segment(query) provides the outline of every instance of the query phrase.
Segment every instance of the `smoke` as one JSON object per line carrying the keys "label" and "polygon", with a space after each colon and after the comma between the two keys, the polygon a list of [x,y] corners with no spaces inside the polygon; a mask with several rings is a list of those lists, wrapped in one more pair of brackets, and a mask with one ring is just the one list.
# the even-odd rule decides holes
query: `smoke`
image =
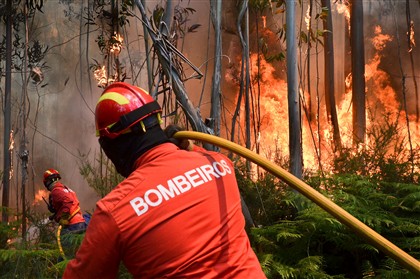
{"label": "smoke", "polygon": [[[49,47],[42,72],[43,80],[36,85],[29,83],[27,106],[28,115],[26,129],[26,147],[29,151],[28,179],[25,183],[27,188],[27,201],[32,202],[39,191],[45,188],[42,182],[43,172],[50,167],[56,169],[61,173],[63,183],[75,191],[79,198],[82,210],[92,210],[99,198],[81,175],[79,169],[82,161],[87,160],[95,164],[95,155],[99,153],[99,145],[95,135],[94,112],[96,102],[102,91],[93,76],[92,65],[96,63],[108,66],[107,59],[99,51],[97,26],[87,24],[86,17],[88,1],[45,1],[42,13],[37,13],[30,23],[30,40],[36,39]],[[134,17],[129,17],[130,22],[121,32],[125,42],[117,60],[126,73],[126,81],[147,88],[147,77],[144,63],[146,54],[143,48],[144,41],[142,22]],[[14,207],[18,203],[22,181],[20,161],[17,156],[22,130],[19,115],[21,106],[22,82],[20,76],[15,75],[12,86],[13,90],[13,121],[12,126],[15,132],[15,149],[13,153],[13,163],[14,175],[10,183],[10,206]],[[211,64],[214,59],[207,29],[199,28],[193,33],[186,33],[181,46],[177,46],[191,62],[205,72],[207,64]],[[211,79],[205,80],[192,80],[187,85],[187,89],[191,94],[190,98],[200,109],[204,117],[209,112],[209,97],[201,95],[203,86],[207,92],[211,87]],[[205,26],[209,25],[209,3],[205,1],[194,1],[190,3],[179,3],[197,11],[190,15],[189,21]],[[159,1],[147,1],[148,11],[152,10]],[[139,16],[138,10],[135,6],[132,12]],[[33,208],[38,210],[42,204]],[[89,0],[91,9],[93,2]]]}

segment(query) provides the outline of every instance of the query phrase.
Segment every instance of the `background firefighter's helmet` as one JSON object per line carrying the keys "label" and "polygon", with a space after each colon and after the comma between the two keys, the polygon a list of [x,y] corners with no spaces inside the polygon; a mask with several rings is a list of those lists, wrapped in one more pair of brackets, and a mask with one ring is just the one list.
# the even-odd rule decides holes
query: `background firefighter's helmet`
{"label": "background firefighter's helmet", "polygon": [[44,186],[48,188],[51,184],[51,183],[60,179],[61,179],[61,177],[58,171],[54,169],[48,169],[44,172],[43,179]]}
{"label": "background firefighter's helmet", "polygon": [[143,121],[150,116],[156,114],[159,121],[162,110],[159,104],[144,90],[138,87],[122,82],[116,82],[106,87],[97,103],[95,112],[96,132],[97,136],[113,139],[123,134],[130,132],[133,127],[137,124],[140,124],[143,130],[146,130],[147,126]]}

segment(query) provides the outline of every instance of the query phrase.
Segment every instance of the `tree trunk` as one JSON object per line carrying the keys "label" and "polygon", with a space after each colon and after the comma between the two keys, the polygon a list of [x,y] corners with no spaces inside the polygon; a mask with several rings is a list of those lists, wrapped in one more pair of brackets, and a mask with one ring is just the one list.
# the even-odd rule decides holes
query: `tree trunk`
{"label": "tree trunk", "polygon": [[[244,33],[244,43],[245,41],[244,50],[244,59],[246,59],[242,62],[246,64],[245,78],[245,115],[246,137],[246,144],[245,144],[248,149],[251,149],[251,89],[251,80],[250,73],[251,69],[250,64],[250,58],[249,35],[249,0],[243,0],[246,4],[245,14]],[[250,166],[248,161],[247,166],[249,173],[250,171]]]}
{"label": "tree trunk", "polygon": [[[221,16],[222,0],[212,0],[210,4],[211,4],[211,12],[214,30],[215,30],[215,55],[212,87],[211,98],[211,107],[210,116],[212,120],[212,128],[216,136],[220,136],[221,114],[221,94],[222,96],[221,87],[221,68],[222,48],[221,25]],[[218,150],[218,148],[216,147],[213,149]]]}
{"label": "tree trunk", "polygon": [[29,152],[26,147],[27,140],[26,135],[26,110],[27,88],[29,80],[27,75],[28,69],[28,45],[29,41],[28,34],[29,36],[28,27],[28,18],[27,7],[25,4],[24,8],[25,22],[25,33],[24,66],[25,71],[24,74],[24,84],[22,90],[20,117],[21,125],[21,131],[20,144],[19,157],[21,161],[21,191],[22,213],[22,238],[25,243],[26,239],[27,217],[26,196],[26,188],[28,176],[28,172],[27,168],[28,166]]}
{"label": "tree trunk", "polygon": [[[417,79],[414,62],[413,53],[413,47],[415,46],[414,37],[414,23],[411,19],[410,6],[410,0],[406,0],[406,11],[407,31],[408,51],[410,59],[411,68],[413,80],[414,89],[415,97],[416,123],[420,121],[419,105],[420,105],[419,100],[419,95],[418,88]],[[420,0],[419,3],[420,5]]]}
{"label": "tree trunk", "polygon": [[328,11],[327,17],[323,20],[324,30],[328,30],[324,34],[324,70],[325,92],[325,96],[327,116],[329,122],[332,126],[333,137],[334,141],[334,148],[336,149],[341,147],[341,143],[338,120],[336,108],[335,97],[334,74],[334,60],[333,37],[333,30],[332,21],[330,0],[321,0],[322,6],[326,8]]}
{"label": "tree trunk", "polygon": [[286,5],[286,20],[287,28],[286,32],[287,62],[287,75],[288,97],[289,132],[289,142],[290,164],[290,172],[298,178],[302,178],[302,152],[301,129],[301,122],[300,101],[298,87],[297,55],[296,35],[295,26],[295,0],[287,0]]}
{"label": "tree trunk", "polygon": [[[251,149],[250,114],[250,73],[249,50],[249,29],[248,4],[248,0],[243,0],[240,9],[237,22],[237,27],[238,33],[242,47],[242,59],[240,87],[240,91],[244,97],[245,107],[245,144],[246,148]],[[238,107],[242,104],[238,103]]]}
{"label": "tree trunk", "polygon": [[5,79],[4,113],[4,154],[3,177],[2,205],[3,209],[2,214],[2,222],[7,224],[8,220],[8,215],[6,210],[9,206],[10,167],[11,163],[11,159],[9,147],[10,143],[11,122],[11,76],[12,54],[12,24],[13,20],[12,7],[12,0],[7,0],[6,7],[6,56]]}
{"label": "tree trunk", "polygon": [[[148,90],[153,97],[153,73],[151,64],[150,51],[150,36],[149,38],[147,27],[145,23],[143,22],[143,35],[145,46],[145,51],[146,55],[145,60],[146,58],[146,64],[148,83]],[[147,5],[145,4],[146,0],[141,0],[143,6]]]}
{"label": "tree trunk", "polygon": [[352,72],[352,88],[353,130],[353,143],[356,144],[365,142],[366,125],[365,98],[365,73],[364,69],[365,65],[364,50],[363,14],[363,2],[358,0],[353,0],[351,3],[351,50]]}

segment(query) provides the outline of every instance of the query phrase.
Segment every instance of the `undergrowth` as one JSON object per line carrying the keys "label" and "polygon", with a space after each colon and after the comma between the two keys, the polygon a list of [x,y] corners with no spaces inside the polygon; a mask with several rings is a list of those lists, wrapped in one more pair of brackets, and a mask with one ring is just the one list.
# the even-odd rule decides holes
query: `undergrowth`
{"label": "undergrowth", "polygon": [[[242,160],[236,160],[235,164],[239,187],[256,227],[247,227],[252,246],[268,279],[309,278],[416,278],[412,274],[367,240],[362,238],[314,203],[270,173],[261,173],[258,180],[249,178],[246,174],[248,169]],[[419,149],[414,149],[408,154],[401,148],[388,149],[394,152],[383,153],[385,142],[376,146],[362,148],[356,152],[343,149],[335,159],[332,173],[310,174],[303,179],[306,183],[324,195],[345,210],[416,259],[420,259],[420,224]],[[37,215],[33,212],[28,215],[32,238],[21,239],[20,222],[16,213],[8,212],[12,221],[7,224],[0,224],[0,262],[1,278],[61,278],[67,262],[71,259],[83,239],[84,235],[68,235],[62,239],[66,242],[65,255],[60,252],[56,236],[57,228],[55,224],[46,221],[47,216]],[[99,198],[104,196],[122,179],[101,155],[94,163],[84,162],[80,169],[89,184],[97,193]],[[131,278],[125,267],[121,265],[119,278]],[[278,157],[275,162],[287,162]]]}

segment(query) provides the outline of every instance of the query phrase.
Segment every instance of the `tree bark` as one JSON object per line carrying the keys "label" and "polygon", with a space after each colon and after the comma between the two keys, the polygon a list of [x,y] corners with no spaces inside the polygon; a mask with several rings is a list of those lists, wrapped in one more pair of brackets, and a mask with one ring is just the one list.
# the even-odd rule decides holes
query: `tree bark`
{"label": "tree bark", "polygon": [[287,27],[286,34],[286,41],[287,53],[286,57],[287,61],[287,76],[288,98],[289,131],[289,142],[290,164],[290,172],[298,178],[302,178],[302,152],[301,129],[301,122],[300,101],[298,87],[297,55],[296,35],[295,26],[295,0],[287,0],[286,5],[286,23]]}
{"label": "tree bark", "polygon": [[356,144],[365,142],[366,125],[365,91],[365,69],[364,44],[363,19],[363,2],[359,0],[353,0],[351,3],[351,47],[352,75],[352,102],[353,120],[352,118],[353,126],[353,143]]}
{"label": "tree bark", "polygon": [[334,148],[336,149],[341,147],[341,143],[339,127],[338,118],[336,108],[335,97],[334,74],[334,59],[333,36],[333,31],[330,0],[321,0],[321,5],[328,10],[327,17],[323,20],[324,30],[326,30],[324,33],[324,67],[325,95],[327,115],[328,121],[332,126],[333,137],[334,143]]}
{"label": "tree bark", "polygon": [[[148,83],[148,89],[151,95],[154,96],[152,95],[153,91],[153,74],[151,65],[150,50],[150,46],[149,42],[150,38],[148,35],[148,32],[146,24],[143,22],[143,35],[145,46],[145,51],[146,55],[145,60],[146,58],[146,63]],[[147,0],[141,0],[143,6],[145,6],[145,1]]]}
{"label": "tree bark", "polygon": [[[221,89],[221,70],[222,47],[221,24],[221,16],[222,0],[213,0],[210,2],[211,6],[211,12],[214,30],[215,32],[215,55],[212,87],[211,98],[211,107],[210,116],[212,120],[212,128],[216,136],[220,136],[221,116],[221,98],[222,94]],[[213,149],[217,150],[220,149],[216,147]]]}
{"label": "tree bark", "polygon": [[7,224],[8,220],[8,215],[6,210],[9,206],[10,167],[11,163],[11,156],[9,148],[10,144],[11,120],[11,77],[12,55],[12,24],[13,20],[12,7],[12,0],[7,0],[6,7],[6,56],[5,79],[4,116],[4,154],[3,177],[2,205],[3,208],[2,213],[2,222]]}
{"label": "tree bark", "polygon": [[[414,37],[414,23],[411,19],[410,4],[410,0],[406,0],[406,11],[407,31],[408,51],[410,59],[411,68],[413,79],[414,90],[415,96],[416,121],[419,122],[420,121],[419,102],[419,96],[417,80],[414,62],[413,54],[414,40],[412,42],[412,36]],[[420,0],[419,3],[420,5]]]}

